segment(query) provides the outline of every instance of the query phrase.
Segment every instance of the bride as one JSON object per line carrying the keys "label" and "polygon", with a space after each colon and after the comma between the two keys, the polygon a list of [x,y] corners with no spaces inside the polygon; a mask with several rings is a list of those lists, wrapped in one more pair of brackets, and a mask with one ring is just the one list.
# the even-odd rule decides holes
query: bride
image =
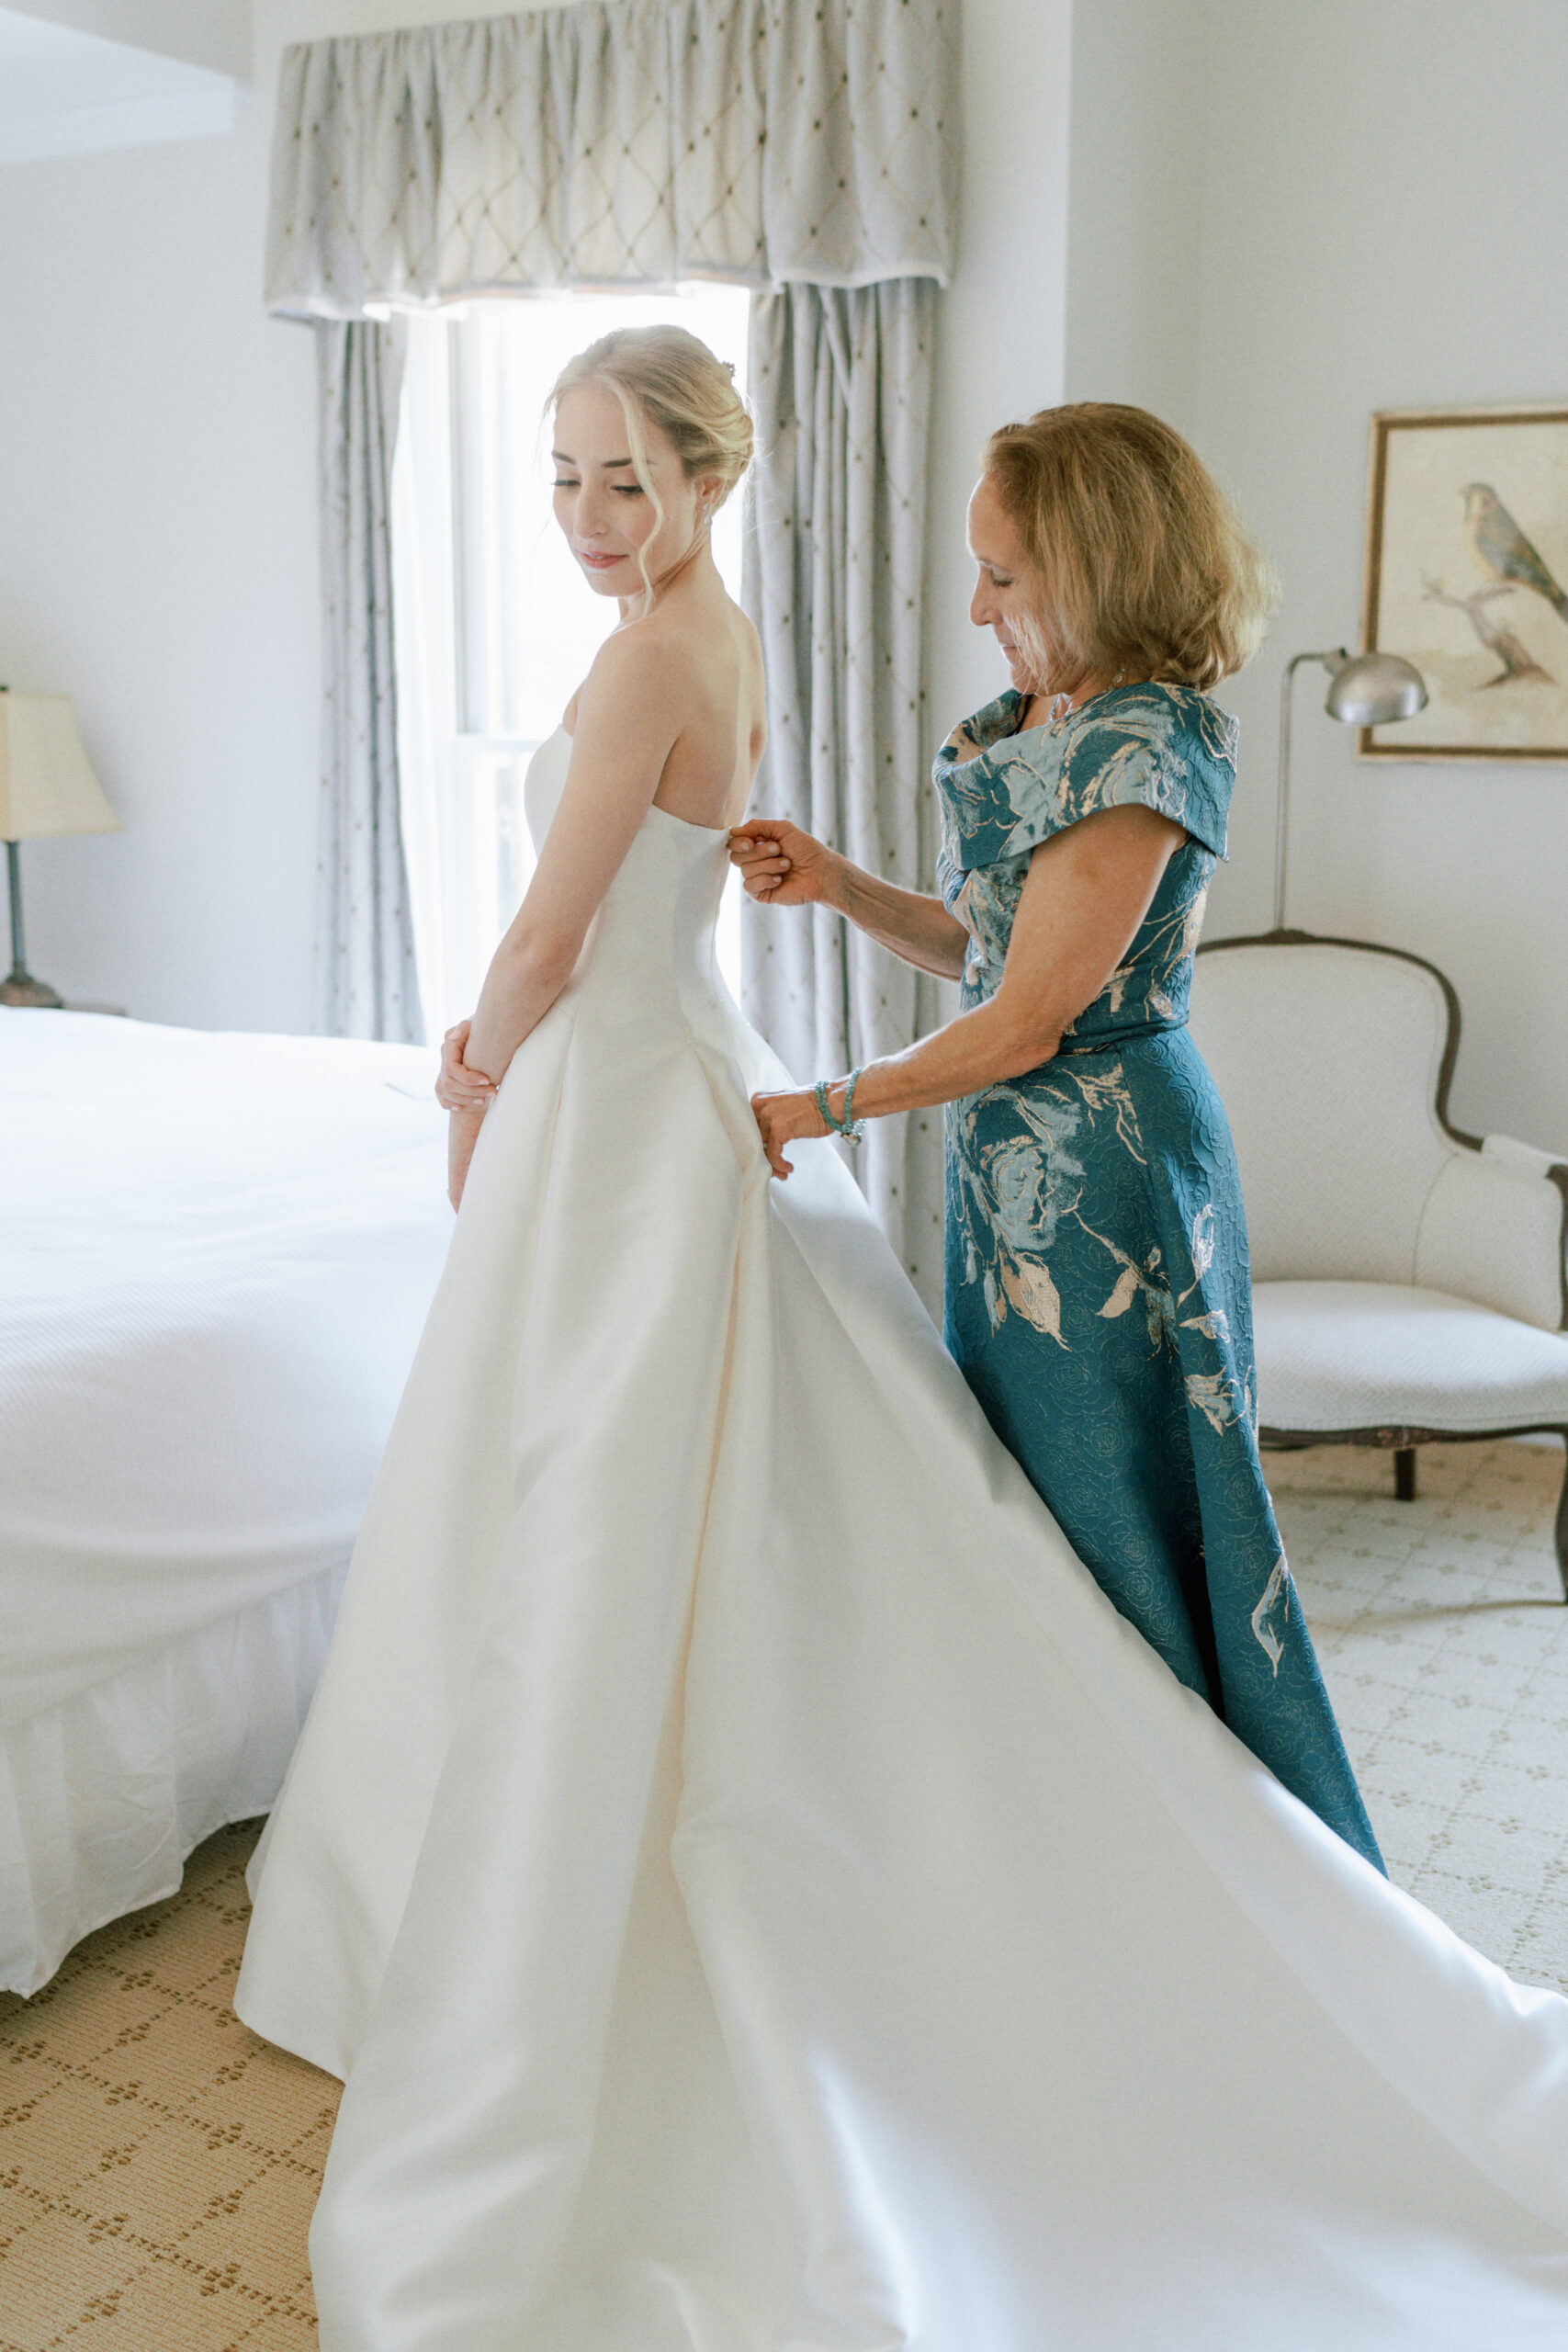
{"label": "bride", "polygon": [[714,569],[706,525],[747,463],[750,424],[724,369],[689,335],[663,328],[605,337],[557,387],[558,515],[588,580],[624,616],[527,779],[537,876],[445,1067],[458,1224],[356,1552],[326,1674],[254,1871],[255,1911],[235,2006],[254,2029],[347,2082],[310,2244],[325,2352],[1546,2352],[1568,2333],[1568,2003],[1514,1986],[1320,1824],[1173,1677],[1085,1572],[971,1398],[828,1142],[796,1145],[791,1182],[773,1185],[748,1098],[789,1081],[725,993],[712,947],[728,848],[763,740],[759,650]]}

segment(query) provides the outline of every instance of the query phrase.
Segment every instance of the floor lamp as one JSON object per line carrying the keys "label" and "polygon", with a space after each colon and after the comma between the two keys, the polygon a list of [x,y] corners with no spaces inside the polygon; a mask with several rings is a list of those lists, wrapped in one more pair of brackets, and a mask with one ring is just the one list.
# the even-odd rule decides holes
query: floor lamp
{"label": "floor lamp", "polygon": [[1376,651],[1353,657],[1344,647],[1296,654],[1286,666],[1281,687],[1273,930],[1278,933],[1285,929],[1292,694],[1295,672],[1303,663],[1320,662],[1331,674],[1325,706],[1326,714],[1344,723],[1362,728],[1387,724],[1414,717],[1428,701],[1424,680],[1416,666],[1397,655]]}
{"label": "floor lamp", "polygon": [[64,1001],[56,990],[33,977],[26,968],[18,843],[25,839],[121,830],[119,822],[95,778],[80,741],[69,699],[62,695],[20,693],[0,688],[0,837],[6,844],[13,968],[0,985],[0,1006],[57,1010]]}

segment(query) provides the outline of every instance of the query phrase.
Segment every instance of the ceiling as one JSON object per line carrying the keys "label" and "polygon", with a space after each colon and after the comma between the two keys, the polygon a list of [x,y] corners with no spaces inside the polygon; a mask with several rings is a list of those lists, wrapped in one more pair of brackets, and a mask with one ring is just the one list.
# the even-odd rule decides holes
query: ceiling
{"label": "ceiling", "polygon": [[232,129],[237,114],[240,86],[231,75],[67,27],[11,7],[0,6],[0,164],[218,133]]}

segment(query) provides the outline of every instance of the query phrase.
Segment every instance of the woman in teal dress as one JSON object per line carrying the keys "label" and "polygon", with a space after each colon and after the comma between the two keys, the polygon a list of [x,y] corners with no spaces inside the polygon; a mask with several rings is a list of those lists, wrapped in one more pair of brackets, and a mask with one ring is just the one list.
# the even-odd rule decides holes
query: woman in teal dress
{"label": "woman in teal dress", "polygon": [[777,905],[826,903],[920,967],[962,980],[959,1019],[894,1057],[817,1088],[757,1097],[755,1109],[775,1174],[787,1177],[786,1143],[879,1114],[946,1105],[946,1340],[985,1411],[1108,1595],[1167,1662],[1292,1792],[1371,1861],[1379,1853],[1326,1697],[1258,1461],[1247,1231],[1233,1146],[1217,1091],[1185,1026],[1193,956],[1235,779],[1235,722],[1206,691],[1243,663],[1260,639],[1270,600],[1269,569],[1190,448],[1145,411],[1087,402],[1043,413],[991,437],[968,517],[978,576],[971,616],[998,639],[1014,686],[953,731],[934,765],[943,828],[936,898],[897,890],[783,820],[748,820],[732,848],[751,896]]}

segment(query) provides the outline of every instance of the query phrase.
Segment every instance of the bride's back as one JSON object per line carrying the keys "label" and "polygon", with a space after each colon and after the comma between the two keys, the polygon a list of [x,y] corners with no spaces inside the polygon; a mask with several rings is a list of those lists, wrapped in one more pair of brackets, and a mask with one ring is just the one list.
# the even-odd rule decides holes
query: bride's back
{"label": "bride's back", "polygon": [[[742,818],[766,740],[764,681],[760,644],[752,624],[734,604],[711,564],[677,582],[647,616],[627,622],[615,633],[618,692],[634,695],[655,689],[676,710],[679,726],[653,796],[653,804],[693,826],[726,830]],[[564,714],[567,731],[574,734],[581,688]]]}

